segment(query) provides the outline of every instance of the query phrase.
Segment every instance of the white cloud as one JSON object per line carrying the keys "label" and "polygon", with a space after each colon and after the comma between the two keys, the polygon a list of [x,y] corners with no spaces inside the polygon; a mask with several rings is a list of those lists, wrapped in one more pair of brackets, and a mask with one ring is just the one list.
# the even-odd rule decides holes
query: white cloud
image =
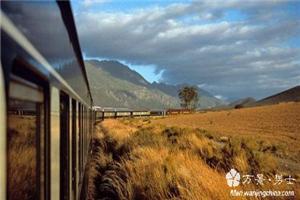
{"label": "white cloud", "polygon": [[[300,19],[288,15],[290,14],[277,8],[288,1],[250,1],[244,2],[232,0],[222,2],[209,0],[187,4],[174,4],[164,7],[153,7],[133,10],[129,12],[103,12],[93,13],[89,12],[79,13],[76,20],[82,48],[88,56],[95,56],[124,60],[132,64],[149,65],[156,65],[159,71],[163,71],[162,80],[172,83],[179,83],[206,84],[205,88],[220,96],[237,97],[247,96],[262,97],[281,88],[278,84],[291,85],[300,84],[294,77],[300,76],[300,49],[287,47],[286,43],[289,38],[300,34]],[[236,22],[221,18],[228,9],[237,9],[247,15],[247,19]],[[274,14],[272,19],[265,21],[265,12]],[[193,23],[188,23],[182,18],[193,18]],[[282,15],[277,15],[278,11]],[[265,77],[259,75],[266,75]]]}
{"label": "white cloud", "polygon": [[226,98],[221,95],[215,95],[214,97],[222,100],[226,100],[228,98]]}
{"label": "white cloud", "polygon": [[82,0],[81,3],[84,7],[90,7],[96,4],[100,4],[109,2],[109,0]]}

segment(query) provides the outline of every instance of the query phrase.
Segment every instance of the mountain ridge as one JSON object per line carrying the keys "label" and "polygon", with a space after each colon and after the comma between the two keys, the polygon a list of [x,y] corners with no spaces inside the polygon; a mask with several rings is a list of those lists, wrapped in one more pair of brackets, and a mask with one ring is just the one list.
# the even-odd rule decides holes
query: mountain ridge
{"label": "mountain ridge", "polygon": [[96,67],[89,63],[85,63],[89,79],[91,83],[91,88],[94,101],[95,105],[103,107],[118,107],[140,109],[161,109],[165,107],[173,107],[177,106],[176,99],[169,96],[159,91],[150,90],[143,86],[136,85],[126,80],[119,79],[112,76],[107,72],[102,69]]}
{"label": "mountain ridge", "polygon": [[[180,103],[177,95],[178,89],[187,84],[170,85],[163,83],[158,83],[156,82],[150,83],[141,75],[127,66],[117,61],[106,60],[102,61],[94,60],[86,60],[85,63],[88,70],[88,75],[90,78],[93,86],[92,91],[94,94],[95,103],[101,106],[116,107],[146,108],[160,109],[173,108],[179,107]],[[199,108],[208,108],[217,106],[223,104],[224,102],[216,98],[208,92],[198,87],[200,98]]]}
{"label": "mountain ridge", "polygon": [[247,97],[245,98],[239,99],[234,101],[227,105],[230,106],[228,107],[235,108],[237,106],[245,107],[250,105],[256,102],[256,100],[252,97]]}
{"label": "mountain ridge", "polygon": [[283,102],[300,101],[300,85],[296,85],[298,86],[293,87],[275,94],[264,98],[260,100],[251,105],[253,106],[266,105],[275,104]]}
{"label": "mountain ridge", "polygon": [[113,76],[120,79],[125,80],[126,80],[135,84],[141,85],[144,86],[148,86],[149,84],[147,80],[144,77],[134,70],[131,69],[127,66],[117,61],[113,60],[104,60],[100,61],[96,60],[89,60],[88,62],[92,63],[92,64],[98,68],[100,68],[109,73]]}

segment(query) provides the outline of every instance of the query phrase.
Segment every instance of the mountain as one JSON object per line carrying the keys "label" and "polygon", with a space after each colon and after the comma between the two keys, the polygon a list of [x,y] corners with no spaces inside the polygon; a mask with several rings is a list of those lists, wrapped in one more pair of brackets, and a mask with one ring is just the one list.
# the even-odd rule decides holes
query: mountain
{"label": "mountain", "polygon": [[255,103],[256,101],[255,99],[251,97],[247,97],[247,98],[240,99],[232,102],[229,104],[228,103],[228,107],[233,108],[238,107],[236,106],[242,107],[246,107],[251,105]]}
{"label": "mountain", "polygon": [[112,76],[119,79],[128,81],[137,85],[149,87],[150,83],[144,79],[145,78],[135,71],[130,69],[129,67],[117,61],[111,60],[113,61],[102,60],[104,61],[93,60],[91,60],[88,62],[98,68],[102,69],[102,70],[107,72]]}
{"label": "mountain", "polygon": [[171,107],[178,107],[179,105],[176,98],[170,96],[158,90],[150,89],[146,87],[139,84],[135,84],[126,80],[121,79],[113,76],[102,68],[96,66],[91,62],[85,62],[86,69],[95,105],[103,107],[133,108],[134,109],[159,109]]}
{"label": "mountain", "polygon": [[291,88],[282,92],[276,94],[265,98],[258,101],[254,104],[255,106],[258,105],[266,105],[275,104],[283,102],[300,101],[300,86],[296,86],[296,87]]}
{"label": "mountain", "polygon": [[[106,61],[90,60],[85,62],[85,64],[95,104],[104,107],[123,107],[138,109],[157,109],[174,108],[179,107],[180,103],[177,94],[178,90],[184,85],[177,85],[175,86],[162,83],[150,83],[146,80],[138,73],[127,66],[116,61]],[[221,105],[223,102],[210,94],[206,91],[199,88],[200,98],[200,108],[206,108]]]}

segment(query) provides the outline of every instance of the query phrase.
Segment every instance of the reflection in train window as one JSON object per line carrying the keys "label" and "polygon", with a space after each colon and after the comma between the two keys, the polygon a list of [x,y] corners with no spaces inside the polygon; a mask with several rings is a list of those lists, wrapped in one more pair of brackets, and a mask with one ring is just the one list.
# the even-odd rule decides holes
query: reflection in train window
{"label": "reflection in train window", "polygon": [[77,129],[76,131],[77,125],[77,121],[76,123],[77,115],[77,104],[76,100],[72,99],[72,191],[73,199],[76,199],[76,191],[77,193],[76,186],[77,182],[76,184],[77,177],[76,172],[77,168],[76,164],[76,158],[77,148],[76,144]]}
{"label": "reflection in train window", "polygon": [[[80,173],[79,177],[81,178],[82,164],[82,158],[81,160],[82,156],[82,106],[79,102],[79,151],[78,155],[79,165],[79,173]],[[80,180],[81,182],[81,179]]]}
{"label": "reflection in train window", "polygon": [[19,79],[16,81],[12,81],[10,85],[8,107],[8,129],[7,133],[8,151],[8,175],[7,179],[8,185],[8,199],[13,200],[23,199],[21,200],[42,199],[43,195],[43,187],[39,187],[44,184],[44,175],[40,172],[44,172],[44,164],[39,161],[44,161],[44,153],[44,148],[41,138],[44,138],[44,133],[43,129],[44,125],[44,119],[43,94],[42,89],[35,85]]}
{"label": "reflection in train window", "polygon": [[69,124],[69,117],[70,103],[69,96],[61,91],[60,96],[60,179],[61,177],[60,186],[60,198],[61,200],[65,200],[69,199],[69,166],[70,162],[69,153],[69,140],[70,134],[69,129],[70,131]]}

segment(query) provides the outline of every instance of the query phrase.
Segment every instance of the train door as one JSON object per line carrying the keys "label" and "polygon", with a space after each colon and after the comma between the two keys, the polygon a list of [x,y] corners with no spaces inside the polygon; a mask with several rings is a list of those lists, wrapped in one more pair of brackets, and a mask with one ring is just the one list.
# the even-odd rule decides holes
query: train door
{"label": "train door", "polygon": [[69,141],[70,137],[69,133],[69,125],[70,103],[69,96],[63,92],[61,92],[60,95],[60,199],[63,200],[69,200],[70,193],[69,192],[69,179],[70,181],[69,172],[70,165],[69,151],[70,147],[69,146]]}
{"label": "train door", "polygon": [[46,176],[47,172],[46,163],[46,147],[45,143],[46,139],[46,107],[47,89],[45,86],[45,82],[42,83],[34,74],[25,70],[19,64],[17,64],[19,75],[10,75],[10,80],[8,92],[7,111],[7,199],[12,200],[16,200],[21,199],[25,200],[38,199],[46,199],[47,192],[46,189]]}

